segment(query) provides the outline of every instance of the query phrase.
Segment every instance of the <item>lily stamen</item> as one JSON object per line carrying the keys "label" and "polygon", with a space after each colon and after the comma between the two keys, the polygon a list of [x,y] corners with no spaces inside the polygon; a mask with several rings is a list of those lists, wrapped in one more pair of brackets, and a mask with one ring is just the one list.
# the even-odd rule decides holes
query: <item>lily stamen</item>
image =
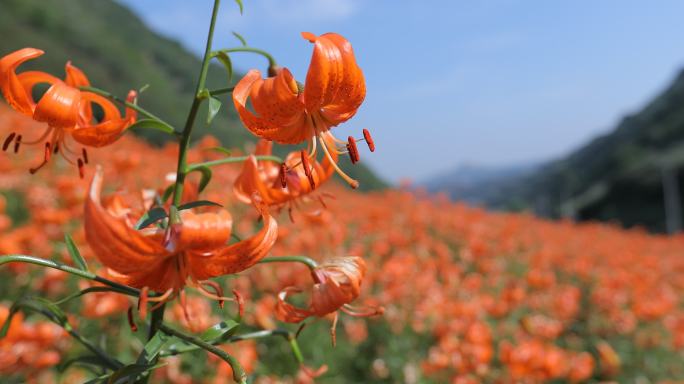
{"label": "lily stamen", "polygon": [[333,167],[338,174],[354,189],[358,188],[359,184],[358,181],[352,178],[339,168],[339,167],[332,157],[324,139],[323,139],[319,133],[318,139],[323,150],[326,156]]}
{"label": "lily stamen", "polygon": [[2,149],[4,151],[6,151],[15,138],[16,134],[15,132],[12,132],[5,140],[3,144]]}
{"label": "lily stamen", "polygon": [[22,140],[22,135],[18,135],[15,142],[14,151],[15,154],[18,153]]}
{"label": "lily stamen", "polygon": [[383,307],[358,307],[352,306],[348,304],[344,304],[340,309],[344,312],[351,316],[356,317],[368,317],[372,316],[381,315],[385,312]]}
{"label": "lily stamen", "polygon": [[127,311],[127,317],[129,326],[132,332],[137,332],[138,328],[134,320],[133,311],[133,307],[131,306],[130,305]]}
{"label": "lily stamen", "polygon": [[46,142],[45,144],[44,157],[42,162],[36,167],[29,170],[30,174],[34,174],[39,170],[45,165],[47,164],[51,156],[52,151],[51,150],[51,144],[50,142]]}

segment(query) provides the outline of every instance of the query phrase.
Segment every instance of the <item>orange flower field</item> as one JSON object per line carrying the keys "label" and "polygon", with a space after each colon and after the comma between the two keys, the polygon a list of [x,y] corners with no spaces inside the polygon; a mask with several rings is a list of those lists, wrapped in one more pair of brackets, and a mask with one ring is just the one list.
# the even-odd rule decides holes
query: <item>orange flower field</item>
{"label": "orange flower field", "polygon": [[[293,205],[270,209],[279,224],[271,255],[305,255],[322,263],[312,273],[301,263],[272,263],[256,266],[237,275],[215,280],[211,287],[186,289],[177,300],[168,301],[167,320],[195,335],[243,309],[241,331],[282,330],[296,331],[306,365],[298,365],[289,351],[288,338],[238,340],[221,347],[239,360],[255,383],[320,382],[494,383],[581,382],[671,382],[684,379],[684,312],[681,293],[684,288],[684,236],[657,236],[638,229],[623,230],[611,225],[545,221],[526,214],[492,213],[409,188],[361,194],[342,184],[328,183]],[[72,265],[63,235],[70,234],[91,270],[107,273],[87,243],[82,223],[90,182],[100,164],[106,181],[102,204],[114,204],[109,196],[116,190],[123,201],[134,203],[144,199],[139,190],[154,187],[161,193],[174,179],[178,147],[154,148],[129,134],[103,151],[91,152],[81,180],[79,170],[58,158],[32,176],[28,172],[43,155],[43,147],[23,146],[17,155],[2,154],[0,158],[0,254],[32,255]],[[72,329],[90,337],[99,347],[131,361],[140,353],[146,336],[132,298],[110,292],[93,292],[59,304],[58,300],[95,285],[62,272],[21,263],[10,263],[0,266],[0,320],[3,324],[15,299],[35,295],[57,303],[66,311],[69,327],[63,329],[38,312],[13,316],[5,337],[0,340],[0,382],[75,383],[99,376],[100,372],[80,360],[87,348],[67,335]],[[245,196],[231,187],[244,166],[239,163],[213,167],[213,181],[201,197],[221,204],[234,214],[232,236],[245,241],[263,227],[259,212],[243,203]],[[232,383],[230,365],[200,350],[165,359],[164,364],[153,371],[153,382],[188,383]],[[0,138],[14,132],[41,132],[42,125],[0,104]],[[187,156],[192,163],[220,158],[214,139],[206,137],[193,145]],[[221,305],[205,292],[236,292],[234,301]],[[351,291],[330,291],[326,284],[349,286]],[[280,320],[296,321],[309,317],[303,329]],[[324,262],[339,256],[360,256],[356,259]],[[199,173],[192,173],[188,185],[199,183]],[[320,284],[311,292],[311,273]],[[176,354],[173,349],[163,349],[164,357]],[[352,306],[329,303],[355,300]],[[338,334],[327,332],[335,321]],[[309,308],[303,297],[314,296]]]}

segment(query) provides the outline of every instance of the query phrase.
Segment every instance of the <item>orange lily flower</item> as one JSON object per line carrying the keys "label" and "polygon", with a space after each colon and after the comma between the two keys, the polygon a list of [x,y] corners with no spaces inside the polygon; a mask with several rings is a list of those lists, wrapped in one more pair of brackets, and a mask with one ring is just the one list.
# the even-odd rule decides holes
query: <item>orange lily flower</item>
{"label": "orange lily flower", "polygon": [[[274,77],[263,79],[259,70],[251,70],[237,84],[233,92],[234,104],[243,123],[252,133],[264,139],[286,144],[294,144],[307,141],[313,153],[317,140],[335,169],[352,187],[358,187],[358,182],[344,173],[332,159],[331,153],[349,153],[353,163],[358,161],[357,141],[365,140],[373,152],[374,144],[368,131],[364,129],[364,138],[357,140],[350,136],[347,142],[335,138],[329,130],[353,117],[364,100],[366,92],[364,76],[355,59],[351,44],[343,37],[334,33],[328,33],[318,36],[305,32],[301,36],[314,44],[314,50],[304,86],[300,87],[287,68],[277,69]],[[246,105],[249,98],[256,114],[248,110]]]}
{"label": "orange lily flower", "polygon": [[[60,153],[69,163],[77,165],[82,178],[84,164],[89,163],[85,147],[80,152],[71,147],[70,138],[77,143],[86,147],[100,147],[108,145],[117,140],[125,129],[136,121],[136,112],[128,107],[123,118],[117,107],[107,99],[99,95],[89,92],[80,91],[79,87],[90,85],[88,78],[82,71],[68,62],[65,69],[66,77],[64,81],[44,72],[36,71],[27,71],[16,75],[16,70],[23,62],[42,56],[44,51],[33,48],[24,48],[0,58],[0,89],[10,106],[19,112],[32,118],[37,121],[47,123],[48,127],[36,140],[23,140],[22,135],[13,132],[4,140],[2,149],[6,151],[14,141],[14,153],[18,152],[21,144],[36,144],[46,141],[43,162],[29,171],[34,173],[47,163],[53,153]],[[48,91],[37,101],[33,99],[32,92],[37,84],[50,84]],[[103,109],[103,118],[99,121],[94,121],[92,104],[98,104]],[[137,95],[136,91],[130,91],[127,100],[133,102]]]}
{"label": "orange lily flower", "polygon": [[[252,237],[227,246],[231,234],[232,224],[231,214],[224,210],[197,214],[189,210],[180,211],[181,223],[171,225],[165,230],[152,228],[140,230],[134,230],[130,208],[123,205],[116,195],[104,207],[101,202],[102,172],[99,168],[92,180],[89,194],[85,206],[85,230],[86,238],[98,259],[108,268],[111,277],[125,284],[141,289],[145,292],[149,289],[165,293],[159,301],[164,301],[180,293],[181,305],[184,300],[183,287],[188,283],[197,288],[204,295],[220,301],[233,299],[221,297],[220,287],[207,279],[223,275],[238,273],[254,265],[270,251],[277,238],[277,223],[263,204],[256,204],[264,224],[262,229]],[[205,286],[213,289],[215,293],[209,292]]]}
{"label": "orange lily flower", "polygon": [[[258,162],[255,156],[266,156],[272,154],[273,142],[264,140],[259,140],[254,155],[249,157],[244,163],[241,173],[234,182],[234,193],[240,201],[251,204],[255,191],[266,205],[279,207],[292,202],[309,194],[318,186],[330,178],[335,169],[329,159],[325,157],[321,163],[315,161],[311,165],[307,154],[302,151],[291,152],[287,157],[284,164],[278,165],[271,161]],[[337,162],[337,153],[332,153],[332,160]]]}
{"label": "orange lily flower", "polygon": [[338,309],[352,316],[359,317],[367,317],[381,314],[385,311],[382,307],[357,308],[348,304],[359,296],[361,284],[366,271],[365,261],[361,257],[352,256],[350,257],[339,257],[330,259],[320,264],[312,270],[312,277],[315,283],[312,291],[310,305],[306,308],[296,307],[286,301],[289,294],[301,292],[301,289],[294,287],[287,287],[278,294],[278,302],[276,308],[276,315],[282,321],[294,323],[299,322],[310,316],[322,317],[337,311]]}

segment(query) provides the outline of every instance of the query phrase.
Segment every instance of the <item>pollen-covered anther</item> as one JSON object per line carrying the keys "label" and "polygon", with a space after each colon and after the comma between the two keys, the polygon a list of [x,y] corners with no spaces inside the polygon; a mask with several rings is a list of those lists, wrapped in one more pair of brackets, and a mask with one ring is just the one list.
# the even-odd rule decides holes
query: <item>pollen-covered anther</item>
{"label": "pollen-covered anther", "polygon": [[285,163],[281,163],[280,166],[280,170],[279,174],[281,186],[282,188],[286,188],[287,187],[286,174],[287,170],[287,166]]}
{"label": "pollen-covered anther", "polygon": [[308,155],[306,151],[303,150],[300,152],[301,156],[301,162],[304,169],[304,172],[307,177],[309,182],[312,189],[316,189],[315,181],[312,173]]}
{"label": "pollen-covered anther", "polygon": [[356,145],[356,141],[352,136],[348,136],[348,141],[346,145],[352,164],[356,164],[359,160],[359,156],[358,149]]}
{"label": "pollen-covered anther", "polygon": [[375,146],[374,142],[370,133],[367,129],[363,129],[363,133],[364,139],[366,142],[370,151],[373,152],[375,151]]}
{"label": "pollen-covered anther", "polygon": [[77,161],[78,170],[79,174],[79,176],[82,180],[84,177],[84,164],[83,160],[79,158]]}
{"label": "pollen-covered anther", "polygon": [[83,160],[85,164],[88,164],[89,161],[88,158],[87,150],[84,148],[82,148],[82,152]]}
{"label": "pollen-covered anther", "polygon": [[129,326],[132,332],[137,332],[138,328],[134,320],[133,311],[133,307],[131,306],[130,305],[127,311],[127,318]]}
{"label": "pollen-covered anther", "polygon": [[15,131],[14,133],[13,131],[5,140],[2,147],[2,150],[5,151],[9,148],[10,145],[13,141],[16,135]]}
{"label": "pollen-covered anther", "polygon": [[30,174],[34,174],[46,164],[50,159],[52,151],[51,143],[50,142],[46,142],[45,144],[44,155],[43,161],[37,167],[29,169]]}
{"label": "pollen-covered anther", "polygon": [[21,144],[22,136],[23,135],[18,135],[15,141],[14,150],[15,155],[18,152]]}

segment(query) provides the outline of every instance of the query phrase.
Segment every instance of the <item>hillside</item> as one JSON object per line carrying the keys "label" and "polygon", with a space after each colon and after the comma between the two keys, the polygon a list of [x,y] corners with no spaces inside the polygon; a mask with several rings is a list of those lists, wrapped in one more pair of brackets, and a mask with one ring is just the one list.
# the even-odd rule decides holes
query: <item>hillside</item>
{"label": "hillside", "polygon": [[[628,227],[638,225],[657,231],[665,231],[665,211],[663,193],[663,175],[674,175],[677,186],[681,185],[684,165],[684,71],[661,94],[636,113],[625,117],[612,132],[595,139],[566,157],[543,165],[537,171],[512,178],[491,179],[472,188],[483,195],[482,203],[492,208],[511,210],[526,209],[547,217],[571,217],[581,220],[617,221]],[[447,185],[432,188],[450,190]]]}
{"label": "hillside", "polygon": [[[87,73],[94,86],[111,91],[116,94],[125,95],[128,89],[150,85],[141,97],[140,104],[175,125],[182,125],[189,109],[200,62],[198,58],[186,50],[177,42],[159,35],[149,29],[138,17],[125,7],[111,0],[102,0],[95,2],[84,0],[3,0],[0,5],[0,55],[27,46],[32,46],[47,51],[43,57],[25,64],[21,69],[36,69],[45,70],[61,76],[66,61],[70,60]],[[218,137],[226,147],[241,147],[253,137],[239,124],[228,96],[224,96],[222,110],[210,128],[198,121],[197,137],[209,133]],[[384,187],[384,183],[363,165],[353,167],[346,165],[351,175],[360,179],[362,188],[371,189]],[[208,83],[218,88],[226,86],[225,73],[216,65],[210,72]],[[139,132],[147,139],[158,145],[164,138],[155,132]]]}

